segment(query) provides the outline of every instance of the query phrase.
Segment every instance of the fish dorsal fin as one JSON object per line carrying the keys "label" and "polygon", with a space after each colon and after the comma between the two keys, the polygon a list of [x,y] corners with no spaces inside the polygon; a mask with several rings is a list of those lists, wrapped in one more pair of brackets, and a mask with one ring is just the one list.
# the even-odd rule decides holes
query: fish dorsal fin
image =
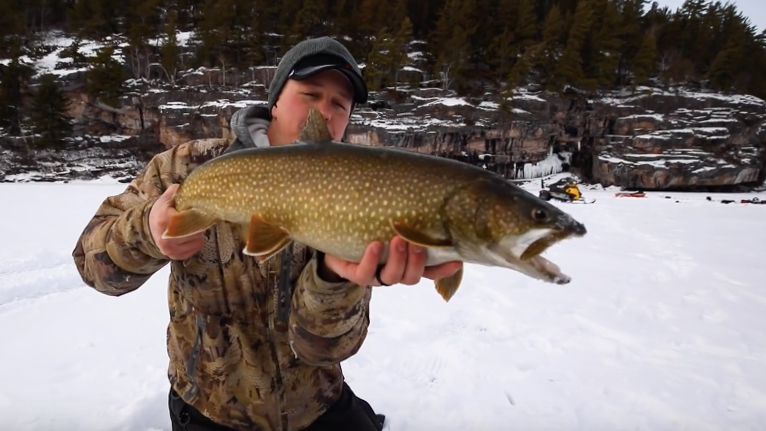
{"label": "fish dorsal fin", "polygon": [[310,107],[308,118],[300,135],[298,140],[307,143],[315,143],[331,141],[333,140],[327,127],[327,125],[320,111],[315,107]]}

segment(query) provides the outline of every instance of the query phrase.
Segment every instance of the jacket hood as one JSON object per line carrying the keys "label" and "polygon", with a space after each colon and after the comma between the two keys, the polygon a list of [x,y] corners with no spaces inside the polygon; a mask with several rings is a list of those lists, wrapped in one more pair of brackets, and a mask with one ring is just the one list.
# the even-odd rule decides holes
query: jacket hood
{"label": "jacket hood", "polygon": [[261,148],[270,146],[267,133],[268,128],[271,121],[271,117],[269,109],[265,106],[259,105],[254,105],[240,109],[233,114],[230,123],[230,127],[237,139],[233,141],[225,153],[247,148]]}

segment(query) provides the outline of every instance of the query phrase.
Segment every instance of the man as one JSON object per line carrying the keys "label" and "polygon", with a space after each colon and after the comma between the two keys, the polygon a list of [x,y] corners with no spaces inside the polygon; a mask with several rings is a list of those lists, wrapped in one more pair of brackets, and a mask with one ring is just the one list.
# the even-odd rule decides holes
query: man
{"label": "man", "polygon": [[156,156],[123,193],[106,199],[82,234],[72,255],[84,281],[102,293],[118,296],[136,289],[167,263],[171,265],[168,295],[170,312],[168,339],[171,419],[174,431],[231,430],[339,430],[370,431],[382,429],[382,422],[367,403],[356,396],[344,381],[340,363],[357,352],[367,335],[371,286],[418,283],[423,276],[432,279],[451,275],[461,267],[459,262],[425,268],[426,253],[397,236],[390,241],[390,257],[381,269],[377,265],[383,244],[371,243],[360,263],[349,262],[296,244],[263,264],[242,253],[241,227],[222,222],[195,236],[168,241],[161,236],[174,212],[173,197],[178,185],[195,167],[216,156],[243,148],[294,143],[313,105],[320,110],[334,139],[342,139],[354,106],[367,100],[367,90],[358,66],[344,46],[328,37],[303,41],[284,54],[270,87],[268,107],[251,106],[234,114],[230,125],[237,138],[231,143],[218,139],[186,142]]}

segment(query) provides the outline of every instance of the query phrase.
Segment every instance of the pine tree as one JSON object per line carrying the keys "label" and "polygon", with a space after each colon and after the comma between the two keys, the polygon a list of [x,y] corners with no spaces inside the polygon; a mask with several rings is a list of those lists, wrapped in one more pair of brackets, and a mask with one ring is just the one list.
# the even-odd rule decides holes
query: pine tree
{"label": "pine tree", "polygon": [[12,53],[13,43],[9,43],[11,38],[17,38],[26,31],[24,24],[24,12],[21,7],[21,2],[2,0],[0,3],[0,41],[4,42],[0,44],[0,57],[13,57]]}
{"label": "pine tree", "polygon": [[720,52],[716,56],[710,68],[708,75],[713,87],[719,90],[728,91],[734,86],[736,77],[737,77],[741,63],[742,51],[742,43],[732,38],[731,38]]}
{"label": "pine tree", "polygon": [[622,31],[620,15],[614,0],[596,0],[594,6],[594,27],[587,40],[583,55],[583,64],[585,75],[591,82],[599,84],[608,88],[616,83],[618,66],[620,58],[620,50],[621,46],[620,35]]}
{"label": "pine tree", "polygon": [[223,42],[221,50],[222,56],[225,62],[235,67],[244,69],[253,65],[261,61],[263,56],[261,44],[260,20],[257,11],[257,6],[250,0],[235,0],[233,4],[234,11],[233,20],[229,23],[230,31],[228,41]]}
{"label": "pine tree", "polygon": [[412,24],[408,16],[404,16],[400,25],[393,38],[390,50],[391,62],[393,77],[392,76],[395,89],[399,81],[399,72],[403,66],[407,65],[408,57],[406,47],[412,39]]}
{"label": "pine tree", "polygon": [[442,9],[431,42],[433,48],[432,53],[436,58],[435,73],[442,78],[443,89],[455,88],[460,89],[465,85],[466,72],[468,68],[468,62],[471,52],[471,39],[476,29],[470,20],[465,0],[447,0]]}
{"label": "pine tree", "polygon": [[623,0],[621,3],[621,23],[622,33],[620,39],[620,58],[618,66],[618,80],[621,85],[627,81],[627,77],[632,67],[629,61],[634,58],[643,38],[640,19],[643,13],[643,7],[646,0]]}
{"label": "pine tree", "polygon": [[412,25],[406,16],[396,32],[392,34],[385,26],[374,38],[373,47],[367,57],[367,66],[365,69],[365,78],[370,89],[374,91],[393,85],[395,89],[398,82],[398,73],[402,66],[406,65],[407,59],[406,44],[411,37]]}
{"label": "pine tree", "polygon": [[325,33],[324,23],[326,19],[327,9],[327,0],[305,0],[302,7],[297,14],[291,30],[291,34],[296,36],[300,39],[304,39],[321,35]]}
{"label": "pine tree", "polygon": [[65,114],[70,103],[63,91],[57,84],[54,76],[50,74],[41,76],[39,88],[32,101],[31,114],[31,123],[35,132],[39,136],[35,141],[35,145],[42,148],[53,148],[60,151],[65,145],[65,138],[71,135],[72,127],[69,117]]}
{"label": "pine tree", "polygon": [[527,48],[535,43],[538,31],[538,23],[534,11],[534,5],[532,0],[519,0],[516,24],[514,28],[514,46],[516,50],[516,57],[520,56]]}
{"label": "pine tree", "polygon": [[254,0],[253,4],[255,5],[257,25],[255,28],[260,29],[262,33],[276,33],[280,31],[280,12],[283,7],[283,2],[276,2],[269,0]]}
{"label": "pine tree", "polygon": [[655,63],[657,54],[656,49],[656,39],[653,32],[648,32],[645,36],[643,41],[633,61],[633,66],[636,84],[645,84],[654,73],[655,67]]}
{"label": "pine tree", "polygon": [[391,6],[389,0],[361,0],[358,16],[359,21],[356,26],[358,36],[355,38],[359,44],[359,49],[365,53],[372,52],[374,46],[377,42],[372,39],[385,28],[390,32],[390,28],[385,25],[386,20],[380,17],[388,17],[388,12]]}
{"label": "pine tree", "polygon": [[174,85],[178,67],[178,58],[179,50],[176,32],[176,28],[178,17],[176,9],[169,12],[165,36],[160,47],[160,63],[165,73],[169,83]]}
{"label": "pine tree", "polygon": [[367,57],[367,65],[365,68],[365,79],[370,90],[377,91],[386,86],[389,77],[389,72],[392,67],[390,54],[391,50],[391,41],[392,37],[387,28],[382,28],[375,37],[372,48]]}
{"label": "pine tree", "polygon": [[543,28],[543,36],[542,40],[526,49],[523,56],[512,68],[507,81],[508,90],[526,81],[530,75],[534,75],[538,82],[546,86],[553,85],[550,78],[562,54],[563,48],[563,43],[566,33],[565,22],[558,6],[554,5],[546,17]]}
{"label": "pine tree", "polygon": [[115,33],[120,32],[119,21],[119,13],[120,9],[125,3],[114,2],[111,0],[77,0],[69,10],[68,21],[68,27],[78,35],[87,38],[102,39]]}
{"label": "pine tree", "polygon": [[593,13],[592,2],[588,0],[581,0],[577,6],[572,26],[569,32],[566,45],[561,56],[556,65],[554,71],[554,77],[549,83],[548,88],[554,90],[563,90],[564,86],[568,85],[579,87],[586,85],[585,78],[582,67],[582,52],[583,46],[593,20]]}
{"label": "pine tree", "polygon": [[126,11],[125,24],[128,41],[128,55],[129,63],[133,78],[148,78],[150,75],[150,65],[153,61],[152,57],[152,53],[149,47],[149,39],[153,38],[158,34],[160,25],[160,0],[135,0],[130,2]]}
{"label": "pine tree", "polygon": [[[23,97],[27,93],[28,81],[31,77],[33,72],[32,68],[27,65],[22,63],[17,55],[13,57],[6,67],[0,66],[0,126],[5,128],[12,135],[18,135],[21,131],[23,115]],[[18,47],[15,52],[18,54]]]}
{"label": "pine tree", "polygon": [[496,24],[492,30],[495,34],[489,47],[487,62],[492,66],[497,77],[501,78],[508,75],[511,67],[515,61],[516,53],[514,49],[514,24],[517,20],[518,4],[518,0],[500,0],[497,9],[494,14]]}
{"label": "pine tree", "polygon": [[70,62],[66,64],[66,67],[76,67],[78,68],[87,66],[88,60],[86,56],[79,51],[82,46],[82,39],[79,37],[75,37],[71,44],[60,52],[59,57],[62,59],[70,59]]}
{"label": "pine tree", "polygon": [[[390,28],[399,28],[402,24],[405,18],[408,18],[408,0],[392,0],[393,2],[392,8],[386,25]],[[410,34],[412,31],[412,24],[410,20]]]}
{"label": "pine tree", "polygon": [[231,24],[236,15],[234,0],[205,0],[201,7],[199,15],[200,22],[195,38],[199,45],[196,61],[197,60],[198,65],[213,67],[219,62],[224,52],[227,41],[229,41],[232,28]]}
{"label": "pine tree", "polygon": [[125,93],[124,82],[126,78],[123,66],[113,58],[114,52],[114,48],[110,46],[97,50],[97,55],[89,60],[91,69],[86,72],[86,91],[91,97],[96,98],[107,105],[116,106],[118,99]]}
{"label": "pine tree", "polygon": [[242,39],[243,55],[243,59],[248,66],[260,64],[264,58],[261,36],[262,32],[260,27],[261,21],[257,15],[251,18],[251,26],[245,32]]}

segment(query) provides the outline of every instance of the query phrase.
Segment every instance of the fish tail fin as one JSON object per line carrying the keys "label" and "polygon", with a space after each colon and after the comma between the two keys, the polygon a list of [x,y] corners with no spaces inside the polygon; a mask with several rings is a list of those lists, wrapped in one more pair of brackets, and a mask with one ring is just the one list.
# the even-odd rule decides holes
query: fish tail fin
{"label": "fish tail fin", "polygon": [[187,237],[203,231],[217,222],[217,218],[195,209],[187,209],[179,212],[171,217],[168,225],[165,231],[162,235],[163,239]]}

